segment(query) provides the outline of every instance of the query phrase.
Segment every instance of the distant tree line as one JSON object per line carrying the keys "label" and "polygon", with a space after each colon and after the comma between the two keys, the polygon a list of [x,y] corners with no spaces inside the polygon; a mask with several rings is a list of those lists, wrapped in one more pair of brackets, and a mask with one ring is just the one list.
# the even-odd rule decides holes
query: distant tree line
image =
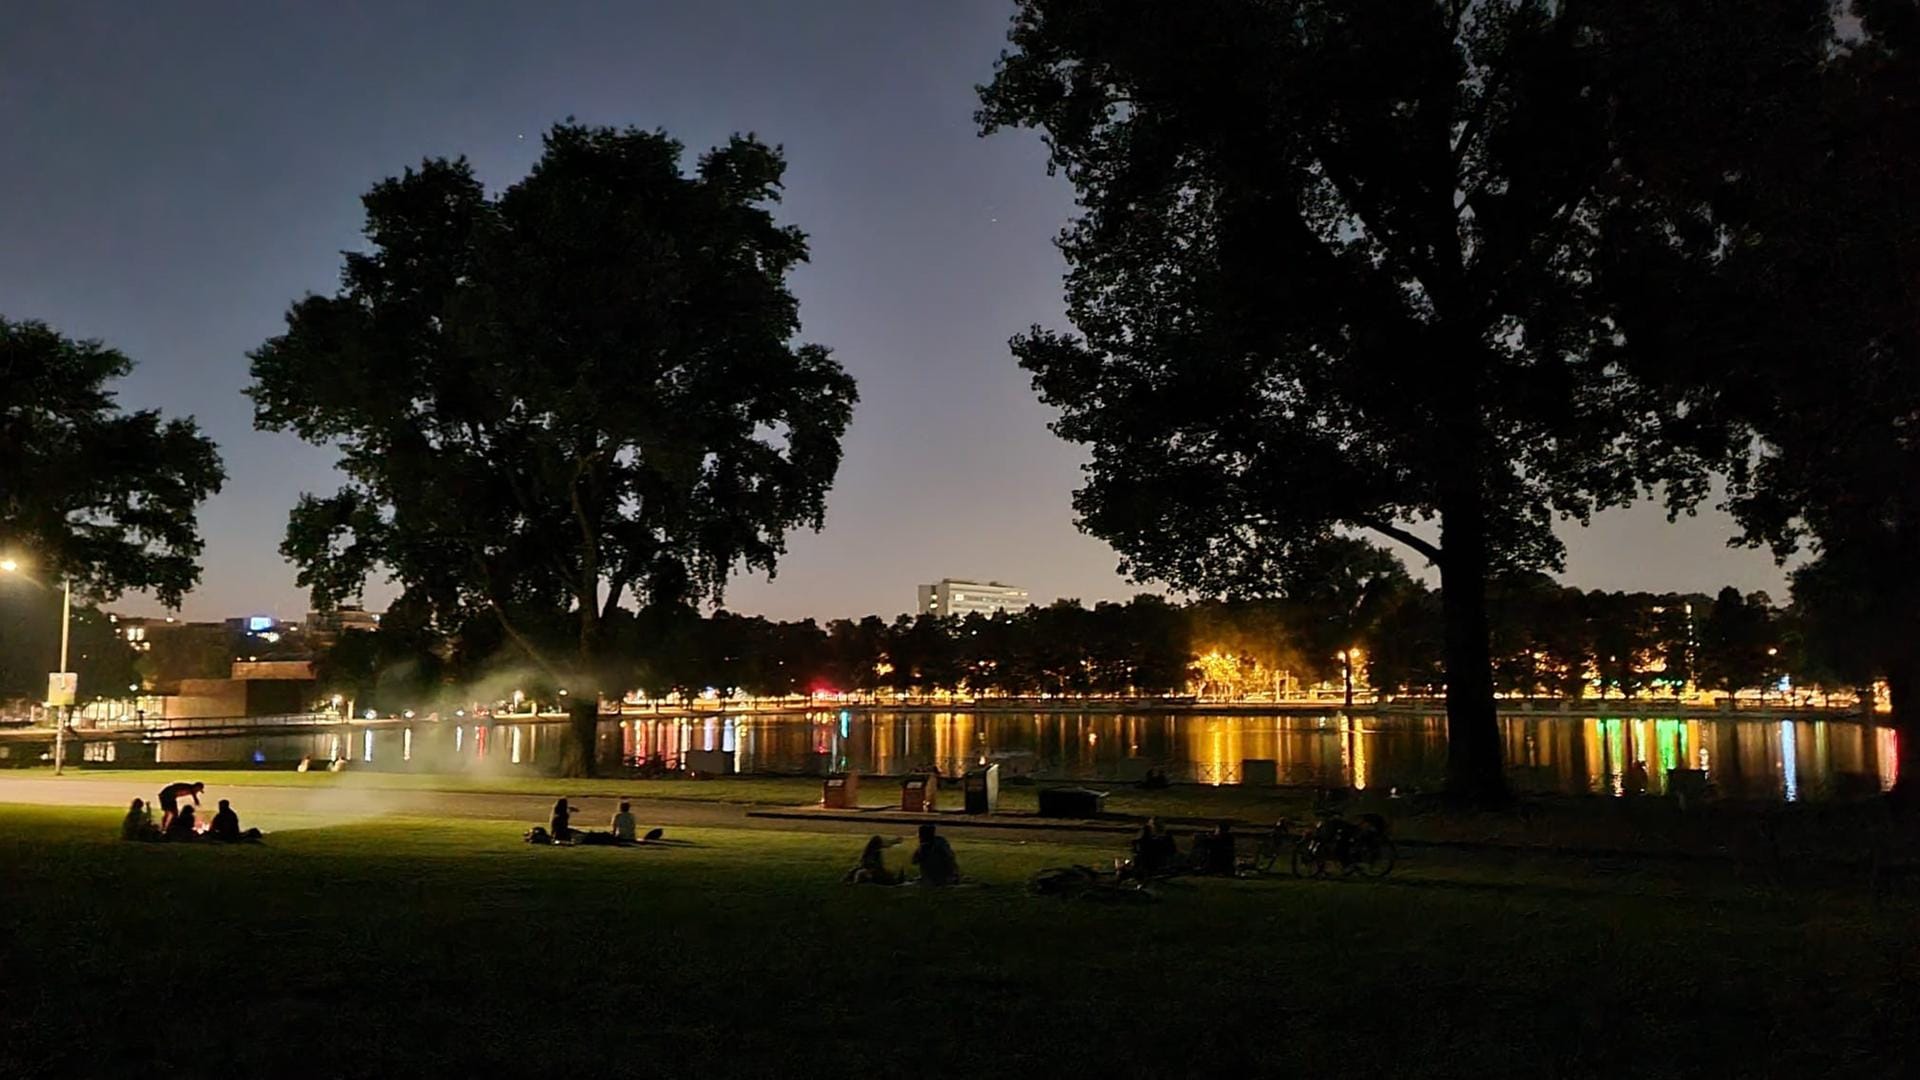
{"label": "distant tree line", "polygon": [[[1384,696],[1444,695],[1443,606],[1439,592],[1401,573],[1363,609],[1304,598],[1175,603],[1150,594],[1087,606],[1076,600],[987,615],[780,621],[721,610],[705,615],[690,608],[645,611],[609,626],[610,684],[659,700],[845,693],[910,697],[957,691],[997,697],[1120,697],[1194,694],[1221,699],[1357,685]],[[1783,678],[1795,692],[1853,693],[1869,689],[1873,680],[1801,602],[1779,606],[1765,592],[1663,593],[1581,590],[1536,573],[1497,580],[1489,604],[1496,690],[1508,696],[1555,698],[1668,696],[1690,688],[1727,693],[1779,691]],[[344,634],[318,659],[322,689],[384,711],[507,695],[514,689],[552,703],[558,691],[482,622],[448,638],[390,615],[377,631]]]}

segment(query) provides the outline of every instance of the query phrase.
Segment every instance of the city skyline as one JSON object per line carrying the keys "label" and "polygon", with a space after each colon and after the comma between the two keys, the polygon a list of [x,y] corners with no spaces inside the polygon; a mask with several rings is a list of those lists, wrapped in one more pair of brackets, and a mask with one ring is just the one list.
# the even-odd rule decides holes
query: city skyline
{"label": "city skyline", "polygon": [[[180,613],[197,620],[247,613],[302,619],[310,605],[277,549],[295,497],[336,487],[327,453],[251,427],[245,353],[277,330],[292,299],[335,288],[340,250],[359,247],[360,194],[426,155],[467,155],[492,190],[518,179],[537,152],[540,132],[561,117],[668,130],[696,152],[738,129],[784,145],[792,167],[780,217],[809,233],[814,261],[795,275],[805,339],[830,346],[862,388],[823,532],[794,534],[776,580],[736,579],[726,607],[782,619],[900,613],[913,585],[946,576],[1022,582],[1037,601],[1118,599],[1157,588],[1124,582],[1111,549],[1074,529],[1070,502],[1083,452],[1055,438],[1005,340],[1033,323],[1064,328],[1055,235],[1073,209],[1066,183],[1043,174],[1041,145],[1030,134],[976,137],[972,85],[986,80],[1004,40],[1006,9],[996,2],[910,12],[888,4],[736,5],[722,16],[670,8],[614,13],[567,6],[447,23],[440,12],[274,12],[218,3],[167,14],[81,4],[31,9],[0,46],[0,115],[31,168],[1,173],[0,311],[119,347],[139,366],[119,388],[123,406],[196,416],[226,457],[228,486],[203,508],[204,577]],[[1569,544],[1567,583],[1603,589],[1712,590],[1726,584],[1782,594],[1782,576],[1765,552],[1725,548],[1734,525],[1717,511],[1668,526],[1658,505],[1644,503],[1562,532]],[[111,606],[135,614],[160,610],[149,597],[128,596]],[[372,588],[366,604],[382,609],[392,591]]]}

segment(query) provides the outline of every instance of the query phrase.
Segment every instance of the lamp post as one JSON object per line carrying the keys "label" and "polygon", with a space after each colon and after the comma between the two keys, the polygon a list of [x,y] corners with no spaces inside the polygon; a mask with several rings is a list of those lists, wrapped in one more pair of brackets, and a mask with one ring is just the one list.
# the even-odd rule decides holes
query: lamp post
{"label": "lamp post", "polygon": [[[71,580],[63,576],[62,586],[61,640],[58,672],[64,677],[68,669],[71,616]],[[71,714],[72,705],[68,702],[63,713],[55,713],[56,731],[54,758],[54,775],[60,775],[63,769],[64,755],[64,736]],[[0,571],[26,576],[21,570],[21,564],[14,558],[0,559]]]}

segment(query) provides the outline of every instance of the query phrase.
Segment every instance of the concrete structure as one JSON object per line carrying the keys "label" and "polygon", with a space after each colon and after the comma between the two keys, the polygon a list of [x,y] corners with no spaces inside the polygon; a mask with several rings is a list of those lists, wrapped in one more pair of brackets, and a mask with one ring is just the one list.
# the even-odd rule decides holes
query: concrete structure
{"label": "concrete structure", "polygon": [[312,664],[306,661],[237,661],[232,664],[231,678],[222,679],[182,679],[179,683],[179,694],[162,698],[164,719],[253,717],[302,713],[312,708],[317,690]]}
{"label": "concrete structure", "polygon": [[1030,605],[1029,595],[1026,589],[995,582],[982,583],[948,578],[918,588],[917,613],[962,617],[974,613],[989,615],[1001,611],[1019,611]]}
{"label": "concrete structure", "polygon": [[328,612],[313,611],[308,614],[307,625],[312,632],[320,634],[332,634],[350,631],[373,631],[379,629],[381,614],[366,611],[362,606],[342,605]]}

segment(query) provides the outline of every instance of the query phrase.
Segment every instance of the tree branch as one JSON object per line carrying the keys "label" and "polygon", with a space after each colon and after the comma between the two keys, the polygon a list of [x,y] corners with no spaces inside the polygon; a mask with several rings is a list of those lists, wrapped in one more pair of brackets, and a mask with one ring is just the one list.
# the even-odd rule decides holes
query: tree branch
{"label": "tree branch", "polygon": [[1402,528],[1385,521],[1364,518],[1356,523],[1382,535],[1397,541],[1421,554],[1437,567],[1443,560],[1443,552],[1440,547]]}

